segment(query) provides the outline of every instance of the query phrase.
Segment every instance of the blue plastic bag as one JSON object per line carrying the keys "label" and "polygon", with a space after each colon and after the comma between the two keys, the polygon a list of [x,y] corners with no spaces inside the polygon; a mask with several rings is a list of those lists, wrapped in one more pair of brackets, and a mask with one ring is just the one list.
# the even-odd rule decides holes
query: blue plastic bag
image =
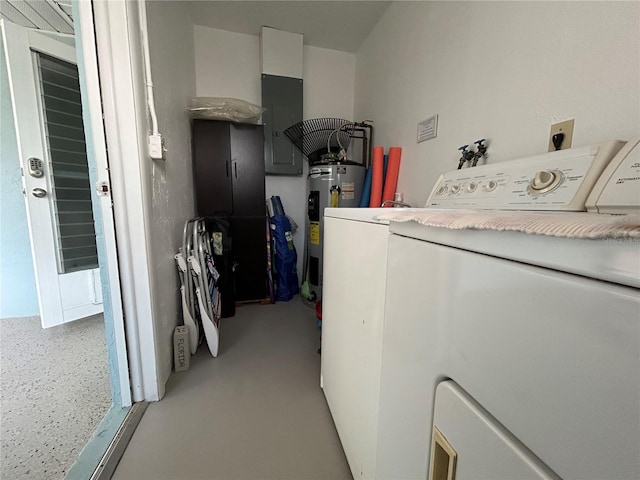
{"label": "blue plastic bag", "polygon": [[275,264],[277,275],[277,301],[288,301],[295,295],[299,293],[299,287],[296,266],[297,260],[297,256],[293,240],[290,221],[285,215],[274,215],[271,219],[272,231],[275,253]]}

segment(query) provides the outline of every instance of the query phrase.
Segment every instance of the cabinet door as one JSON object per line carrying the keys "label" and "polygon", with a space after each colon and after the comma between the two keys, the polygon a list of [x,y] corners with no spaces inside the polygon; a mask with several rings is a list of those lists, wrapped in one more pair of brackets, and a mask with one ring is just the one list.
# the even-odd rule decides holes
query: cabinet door
{"label": "cabinet door", "polygon": [[267,272],[266,257],[267,253],[266,244],[266,219],[264,213],[262,216],[248,217],[232,217],[233,258],[236,263],[235,278],[235,299],[239,301],[264,299],[266,295],[266,286]]}
{"label": "cabinet door", "polygon": [[232,168],[233,200],[233,215],[238,216],[251,216],[264,215],[265,209],[265,179],[264,156],[264,139],[262,126],[256,125],[234,125],[230,125],[231,164]]}
{"label": "cabinet door", "polygon": [[194,166],[198,216],[210,216],[220,212],[233,212],[233,193],[231,177],[232,171],[229,132],[229,123],[203,120],[194,120],[193,127]]}

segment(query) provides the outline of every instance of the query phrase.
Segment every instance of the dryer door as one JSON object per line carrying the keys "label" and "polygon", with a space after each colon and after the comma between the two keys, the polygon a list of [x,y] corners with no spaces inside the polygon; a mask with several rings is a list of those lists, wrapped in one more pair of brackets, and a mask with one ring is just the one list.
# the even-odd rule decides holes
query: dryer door
{"label": "dryer door", "polygon": [[489,479],[496,480],[528,479],[559,479],[560,477],[555,474],[453,381],[444,381],[439,384],[436,391],[434,422],[432,441],[429,480],[438,480]]}

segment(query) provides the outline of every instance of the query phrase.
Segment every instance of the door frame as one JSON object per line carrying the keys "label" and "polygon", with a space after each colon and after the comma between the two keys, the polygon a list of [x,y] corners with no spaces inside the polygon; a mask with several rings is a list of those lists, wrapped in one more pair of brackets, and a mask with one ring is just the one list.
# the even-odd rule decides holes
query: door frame
{"label": "door frame", "polygon": [[[103,298],[105,318],[110,316],[112,324],[106,326],[108,345],[110,352],[110,370],[112,389],[119,387],[119,392],[112,392],[114,403],[119,399],[119,404],[123,407],[131,406],[135,398],[134,392],[135,378],[131,360],[128,354],[129,346],[126,336],[125,316],[122,291],[126,286],[121,280],[113,203],[111,191],[110,166],[112,159],[107,156],[107,150],[103,117],[103,104],[98,69],[92,3],[80,1],[74,11],[74,24],[76,43],[76,53],[83,99],[85,130],[87,134],[87,147],[93,149],[93,155],[89,156],[90,170],[95,167],[97,174],[96,182],[107,186],[109,194],[97,196],[102,224],[102,243],[104,250],[102,257],[107,265],[101,271],[102,281],[108,285],[108,295]],[[116,365],[113,365],[113,349],[109,344],[110,336],[113,342]],[[118,375],[115,383],[113,376]]]}
{"label": "door frame", "polygon": [[165,384],[159,377],[151,282],[150,220],[147,206],[151,205],[150,177],[146,174],[148,124],[143,61],[141,54],[140,21],[137,2],[83,1],[73,0],[80,12],[78,20],[83,42],[82,54],[86,64],[95,69],[94,86],[101,93],[104,122],[103,134],[109,150],[109,163],[114,214],[123,308],[133,401],[156,401],[164,396]]}

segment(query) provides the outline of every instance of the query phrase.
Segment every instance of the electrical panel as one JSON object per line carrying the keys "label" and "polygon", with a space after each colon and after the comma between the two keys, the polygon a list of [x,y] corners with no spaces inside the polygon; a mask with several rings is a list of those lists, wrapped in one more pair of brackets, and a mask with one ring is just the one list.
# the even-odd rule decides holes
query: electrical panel
{"label": "electrical panel", "polygon": [[302,154],[284,133],[286,129],[301,121],[303,116],[303,80],[298,78],[262,74],[262,105],[265,110],[263,114],[263,120],[265,139],[265,173],[276,175],[301,175],[303,169]]}

